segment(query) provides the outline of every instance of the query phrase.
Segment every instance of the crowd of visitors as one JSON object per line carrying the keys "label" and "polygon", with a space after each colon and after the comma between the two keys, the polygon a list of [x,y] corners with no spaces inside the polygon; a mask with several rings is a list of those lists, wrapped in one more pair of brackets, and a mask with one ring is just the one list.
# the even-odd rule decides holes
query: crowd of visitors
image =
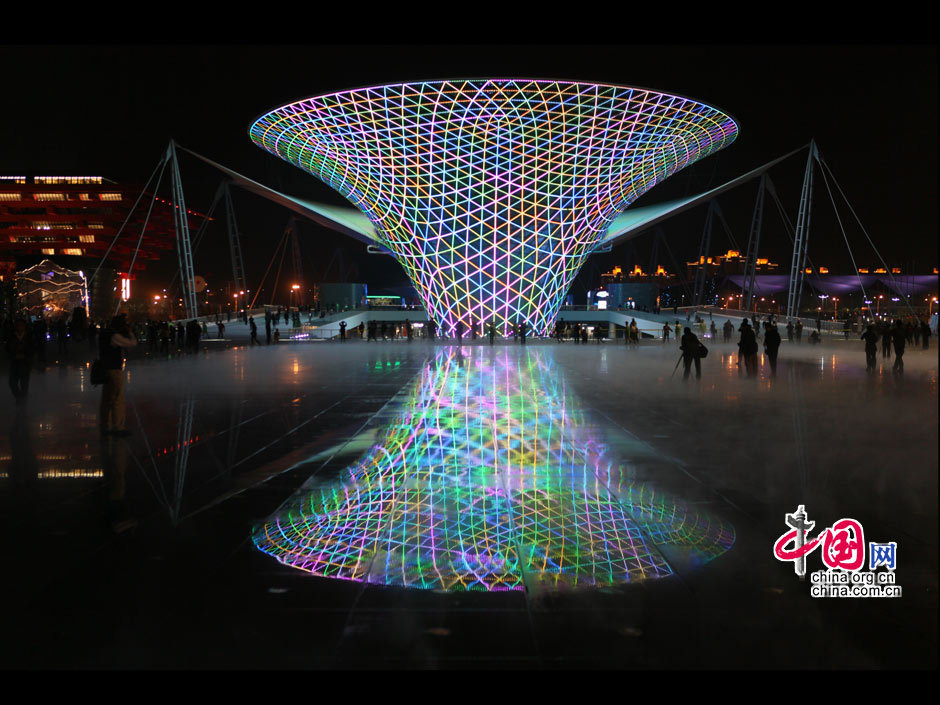
{"label": "crowd of visitors", "polygon": [[[123,373],[124,351],[143,341],[149,354],[175,356],[200,352],[200,342],[210,335],[207,321],[148,320],[131,323],[121,314],[104,325],[88,319],[80,308],[72,316],[10,318],[0,321],[2,340],[9,364],[9,386],[17,405],[27,400],[31,371],[44,371],[49,362],[68,363],[86,341],[90,352],[97,353],[102,387],[101,424],[103,433],[118,434],[124,432]],[[913,345],[927,350],[932,332],[926,320],[910,317],[868,323],[860,335],[869,373],[877,369],[879,342],[883,361],[894,357],[893,372],[904,373],[904,352]],[[779,352],[782,340],[781,326],[774,316],[743,318],[737,327],[738,365],[745,377],[759,377],[759,351],[762,342],[771,377],[776,377]],[[668,344],[673,335],[678,342],[686,380],[695,366],[696,377],[701,377],[701,359],[708,353],[701,339],[718,342],[719,330],[711,314],[709,326],[700,315],[689,312],[684,323],[678,318],[662,325],[662,344]],[[373,320],[348,329],[345,320],[339,323],[339,341],[355,338],[368,341],[424,338],[433,342],[439,338],[435,321],[415,323],[405,318],[405,322]],[[466,340],[475,341],[482,332],[492,345],[499,336],[525,346],[529,331],[523,320],[501,331],[495,321],[482,325],[472,320],[468,326],[458,321],[450,339],[460,345]],[[266,343],[279,344],[281,325],[299,329],[301,313],[324,317],[327,309],[272,307],[265,313]],[[597,344],[613,333],[607,325],[568,321],[559,316],[552,337],[558,342],[588,343],[591,332]],[[634,318],[623,330],[624,343],[632,348],[638,346],[643,334]],[[802,344],[804,324],[800,319],[783,326],[788,343]],[[249,326],[249,345],[260,345],[255,318],[241,313],[238,317]],[[226,323],[231,324],[232,313],[215,317],[216,339],[225,339]],[[721,327],[722,342],[730,343],[736,327],[729,319]],[[821,342],[819,322],[807,339],[812,344]]]}
{"label": "crowd of visitors", "polygon": [[925,320],[918,320],[914,318],[908,318],[891,321],[885,320],[869,324],[861,337],[865,344],[866,362],[866,370],[873,373],[877,366],[877,346],[880,339],[883,359],[891,359],[893,347],[895,361],[892,369],[896,372],[903,372],[904,368],[903,357],[908,343],[914,346],[921,345],[923,350],[929,350],[929,339],[932,334],[930,327]]}

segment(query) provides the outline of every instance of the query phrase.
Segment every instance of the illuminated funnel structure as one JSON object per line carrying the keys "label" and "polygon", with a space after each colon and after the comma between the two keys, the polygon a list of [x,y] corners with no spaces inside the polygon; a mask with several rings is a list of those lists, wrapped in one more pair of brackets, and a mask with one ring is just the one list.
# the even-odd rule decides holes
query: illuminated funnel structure
{"label": "illuminated funnel structure", "polygon": [[737,124],[723,112],[686,98],[636,88],[545,80],[494,79],[428,82],[357,89],[303,100],[267,113],[253,124],[249,133],[256,144],[320,178],[358,207],[375,226],[377,241],[394,254],[416,286],[431,316],[450,334],[458,322],[506,325],[525,321],[532,332],[547,334],[579,268],[601,241],[614,217],[651,187],[686,166],[730,144],[737,136]]}
{"label": "illuminated funnel structure", "polygon": [[633,477],[633,472],[612,461],[579,412],[576,398],[565,392],[562,371],[553,367],[549,353],[535,349],[516,355],[507,350],[491,358],[484,349],[441,350],[398,401],[400,408],[369,453],[335,479],[304,490],[252,534],[255,545],[281,562],[317,575],[388,585],[451,590],[497,590],[617,585],[672,575],[677,560],[684,567],[704,563],[728,550],[734,542],[734,528]]}

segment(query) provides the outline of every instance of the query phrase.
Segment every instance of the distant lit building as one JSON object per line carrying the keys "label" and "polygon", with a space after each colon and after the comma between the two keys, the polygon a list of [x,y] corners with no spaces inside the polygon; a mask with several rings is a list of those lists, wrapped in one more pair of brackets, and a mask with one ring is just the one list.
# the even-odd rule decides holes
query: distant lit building
{"label": "distant lit building", "polygon": [[601,275],[602,286],[595,291],[588,291],[588,302],[592,307],[616,310],[634,309],[651,311],[661,305],[661,292],[681,282],[675,274],[668,273],[662,266],[657,266],[656,271],[649,273],[644,271],[640,265],[634,265],[633,269],[625,272],[622,267],[616,266],[610,271]]}
{"label": "distant lit building", "polygon": [[669,273],[661,266],[657,266],[656,271],[651,273],[644,272],[640,265],[635,265],[632,271],[626,272],[619,266],[615,266],[612,271],[601,275],[601,280],[604,285],[615,283],[646,283],[655,282],[662,286],[669,286],[678,282],[676,275]]}
{"label": "distant lit building", "polygon": [[[154,199],[146,230],[140,238],[152,195],[145,194],[137,208],[131,212],[140,193],[139,187],[119,184],[102,176],[0,176],[0,281],[4,281],[16,271],[24,270],[46,259],[74,271],[94,272],[107,252],[108,257],[90,293],[92,302],[131,296],[131,282],[150,260],[156,260],[176,247],[172,204],[160,198]],[[198,228],[204,216],[190,210],[190,228]],[[140,245],[131,275],[127,276],[139,240]],[[114,243],[114,238],[126,220],[124,235]]]}
{"label": "distant lit building", "polygon": [[[699,261],[687,262],[687,275],[690,280],[694,280],[697,273],[702,267],[706,267],[706,277],[713,277],[742,274],[746,274],[746,259],[739,251],[729,249],[725,254],[711,257],[701,257]],[[766,258],[757,258],[756,263],[756,272],[763,274],[773,274],[777,272],[779,265]]]}

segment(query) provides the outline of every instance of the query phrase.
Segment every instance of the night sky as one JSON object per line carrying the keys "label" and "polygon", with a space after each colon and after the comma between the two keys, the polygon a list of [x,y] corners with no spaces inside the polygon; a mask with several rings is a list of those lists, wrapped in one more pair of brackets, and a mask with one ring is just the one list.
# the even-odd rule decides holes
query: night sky
{"label": "night sky", "polygon": [[[322,182],[253,145],[246,131],[256,117],[287,102],[347,88],[428,79],[486,77],[558,78],[637,86],[678,94],[710,104],[732,115],[741,126],[740,136],[731,146],[670,178],[636,203],[642,205],[687,195],[721,183],[816,139],[820,150],[888,264],[927,274],[937,265],[938,205],[938,114],[937,47],[933,46],[536,46],[188,46],[0,47],[0,65],[18,69],[4,73],[4,110],[0,111],[0,174],[99,174],[121,182],[144,184],[170,139],[274,188],[322,202],[346,203]],[[377,286],[405,283],[404,272],[391,258],[365,254],[365,245],[315,224],[301,225],[302,251],[309,280],[338,278],[336,250],[341,249],[348,278]],[[255,196],[235,191],[249,281],[259,281],[290,213]],[[852,270],[844,242],[818,171],[809,255],[813,262],[847,274]],[[574,289],[597,284],[596,275],[614,265],[649,264],[652,230],[634,240],[590,259]],[[678,261],[696,258],[705,218],[705,205],[664,223],[670,249]],[[180,160],[189,208],[206,211],[221,176],[186,154]],[[718,199],[739,248],[745,248],[757,181]],[[795,222],[806,152],[770,172],[791,220]],[[196,271],[212,278],[229,278],[227,248],[221,223],[196,255]],[[773,209],[766,211],[760,252],[788,269],[791,245]],[[840,212],[859,266],[879,266],[874,253],[844,205]],[[140,276],[143,286],[154,286],[177,266],[172,251]],[[712,255],[724,251],[733,244],[719,226],[713,231]],[[660,264],[675,268],[661,247]]]}

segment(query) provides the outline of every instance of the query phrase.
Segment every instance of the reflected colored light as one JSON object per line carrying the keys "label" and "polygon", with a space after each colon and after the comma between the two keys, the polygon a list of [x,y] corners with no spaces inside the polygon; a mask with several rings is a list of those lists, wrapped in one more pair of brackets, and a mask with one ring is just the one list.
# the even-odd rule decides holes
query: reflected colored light
{"label": "reflected colored light", "polygon": [[253,530],[254,545],[280,562],[319,576],[425,589],[498,591],[528,587],[607,586],[665,577],[674,573],[676,559],[690,566],[702,565],[729,550],[735,539],[734,528],[638,479],[634,470],[618,464],[580,412],[576,398],[565,389],[563,372],[553,365],[550,353],[533,349],[517,356],[506,350],[491,356],[482,349],[445,348],[424,368],[369,452],[334,479],[306,487],[272,518]]}
{"label": "reflected colored light", "polygon": [[374,223],[379,242],[400,262],[444,335],[452,335],[459,320],[466,330],[474,323],[494,323],[501,329],[524,321],[534,334],[548,335],[569,287],[588,255],[600,244],[615,216],[661,180],[732,143],[739,129],[729,116],[707,105],[681,97],[635,88],[549,80],[477,79],[390,85],[346,91],[297,101],[264,115],[249,128],[255,144],[320,178],[360,209]]}

